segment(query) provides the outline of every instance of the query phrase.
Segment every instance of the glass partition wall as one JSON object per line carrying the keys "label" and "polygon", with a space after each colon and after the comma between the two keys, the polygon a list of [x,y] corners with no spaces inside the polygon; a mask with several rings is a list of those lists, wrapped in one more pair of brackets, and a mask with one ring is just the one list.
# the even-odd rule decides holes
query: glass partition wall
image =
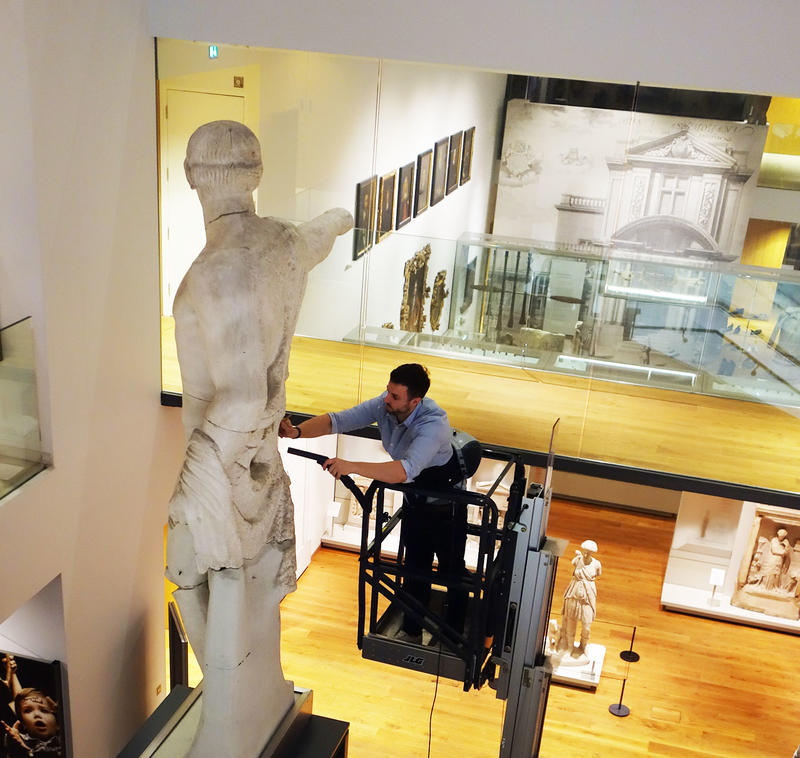
{"label": "glass partition wall", "polygon": [[0,499],[44,469],[39,419],[33,329],[29,317],[0,330]]}
{"label": "glass partition wall", "polygon": [[422,361],[432,371],[432,395],[447,409],[453,423],[488,443],[545,451],[552,421],[561,416],[560,454],[579,459],[792,492],[800,491],[793,452],[800,437],[800,275],[781,267],[793,223],[753,219],[760,163],[768,135],[765,111],[769,98],[696,98],[659,113],[653,89],[632,90],[609,108],[589,85],[568,95],[530,85],[519,91],[519,77],[447,67],[299,52],[220,46],[214,60],[203,43],[158,40],[162,218],[163,388],[181,391],[171,332],[171,300],[178,282],[204,242],[199,204],[181,174],[186,141],[195,127],[215,118],[237,118],[250,126],[261,139],[265,174],[256,196],[258,213],[304,221],[335,205],[352,210],[357,228],[338,240],[328,258],[310,274],[294,344],[286,395],[290,411],[313,413],[344,407],[382,391],[390,368],[403,361]]}

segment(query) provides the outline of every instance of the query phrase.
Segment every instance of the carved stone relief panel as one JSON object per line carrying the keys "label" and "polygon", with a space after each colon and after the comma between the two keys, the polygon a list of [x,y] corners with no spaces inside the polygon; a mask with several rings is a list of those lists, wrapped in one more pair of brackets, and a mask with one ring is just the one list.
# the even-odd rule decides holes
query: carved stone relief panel
{"label": "carved stone relief panel", "polygon": [[778,617],[796,620],[800,618],[800,514],[787,509],[765,506],[758,506],[753,524],[737,577],[736,589],[731,600],[732,605]]}

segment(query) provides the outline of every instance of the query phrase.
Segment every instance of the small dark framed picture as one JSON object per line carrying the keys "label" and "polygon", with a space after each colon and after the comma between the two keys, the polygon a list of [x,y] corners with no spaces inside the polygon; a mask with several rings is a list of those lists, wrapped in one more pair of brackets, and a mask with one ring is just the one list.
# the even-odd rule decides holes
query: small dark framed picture
{"label": "small dark framed picture", "polygon": [[372,245],[374,231],[377,183],[377,176],[373,176],[357,184],[355,206],[355,224],[354,235],[353,260],[356,260],[369,250]]}
{"label": "small dark framed picture", "polygon": [[475,128],[474,126],[464,131],[462,154],[460,177],[460,184],[464,184],[471,179],[471,166]]}
{"label": "small dark framed picture", "polygon": [[393,229],[394,213],[395,189],[397,172],[393,171],[386,174],[380,178],[379,190],[378,194],[379,202],[379,206],[376,239],[376,244],[389,235]]}
{"label": "small dark framed picture", "polygon": [[459,186],[459,175],[463,136],[463,132],[460,131],[450,136],[449,141],[446,191],[448,195]]}
{"label": "small dark framed picture", "polygon": [[430,204],[433,206],[442,200],[445,196],[447,173],[449,139],[445,138],[435,143],[433,163],[433,173]]}
{"label": "small dark framed picture", "polygon": [[411,220],[412,204],[412,196],[414,185],[415,163],[411,162],[399,169],[398,184],[397,208],[395,228],[398,230]]}
{"label": "small dark framed picture", "polygon": [[432,151],[430,149],[418,155],[417,162],[416,182],[415,187],[414,212],[415,217],[422,213],[429,207],[431,180],[432,158]]}

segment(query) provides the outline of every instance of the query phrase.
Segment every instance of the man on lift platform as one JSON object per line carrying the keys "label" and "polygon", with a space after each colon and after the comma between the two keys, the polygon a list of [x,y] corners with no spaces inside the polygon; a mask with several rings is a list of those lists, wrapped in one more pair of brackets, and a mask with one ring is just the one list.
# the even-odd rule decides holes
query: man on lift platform
{"label": "man on lift platform", "polygon": [[[346,410],[318,415],[294,427],[288,417],[280,423],[279,436],[294,439],[344,433],[368,426],[373,422],[377,424],[383,446],[393,460],[381,463],[347,461],[336,457],[328,459],[322,466],[336,478],[353,473],[392,484],[404,482],[431,489],[445,489],[464,478],[451,442],[452,431],[445,412],[426,394],[430,386],[430,378],[425,367],[415,363],[401,365],[392,370],[385,393]],[[421,574],[431,574],[435,553],[440,573],[460,577],[465,571],[464,554],[467,532],[467,504],[430,503],[422,496],[407,496],[404,501],[401,539],[405,547],[405,567]],[[466,593],[450,591],[448,595],[446,621],[458,630],[463,627],[466,605]],[[430,581],[409,577],[404,581],[404,590],[427,607],[431,592]],[[420,623],[405,615],[396,639],[420,644],[422,631]]]}

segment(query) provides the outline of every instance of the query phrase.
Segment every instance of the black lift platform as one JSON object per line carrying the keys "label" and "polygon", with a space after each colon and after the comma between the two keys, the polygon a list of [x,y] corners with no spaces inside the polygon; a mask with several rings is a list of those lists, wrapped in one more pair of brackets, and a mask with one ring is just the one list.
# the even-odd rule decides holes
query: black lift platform
{"label": "black lift platform", "polygon": [[[358,646],[366,658],[463,682],[465,691],[488,684],[496,690],[497,698],[508,701],[499,758],[530,758],[538,755],[552,669],[545,654],[547,625],[557,564],[565,544],[545,537],[550,506],[556,422],[553,427],[544,483],[528,482],[521,458],[505,451],[484,448],[485,454],[508,462],[487,495],[454,488],[445,491],[421,489],[411,484],[388,484],[374,480],[363,494],[348,476],[340,477],[343,484],[353,493],[363,510],[360,553]],[[402,521],[402,508],[390,516],[384,508],[385,491],[398,491],[441,507],[443,503],[476,505],[481,518],[468,526],[468,533],[478,537],[477,565],[462,576],[447,575],[436,570],[422,576],[403,566],[403,540],[396,556],[383,549],[387,537]],[[447,589],[464,592],[468,598],[465,629],[457,629],[447,623],[444,606]],[[504,523],[500,527],[497,508],[490,496],[510,469],[514,471]],[[426,607],[404,590],[404,580],[410,577],[432,583],[431,602]],[[411,615],[423,628],[422,644],[396,639],[403,616]],[[292,448],[288,451],[324,463],[327,457]]]}

